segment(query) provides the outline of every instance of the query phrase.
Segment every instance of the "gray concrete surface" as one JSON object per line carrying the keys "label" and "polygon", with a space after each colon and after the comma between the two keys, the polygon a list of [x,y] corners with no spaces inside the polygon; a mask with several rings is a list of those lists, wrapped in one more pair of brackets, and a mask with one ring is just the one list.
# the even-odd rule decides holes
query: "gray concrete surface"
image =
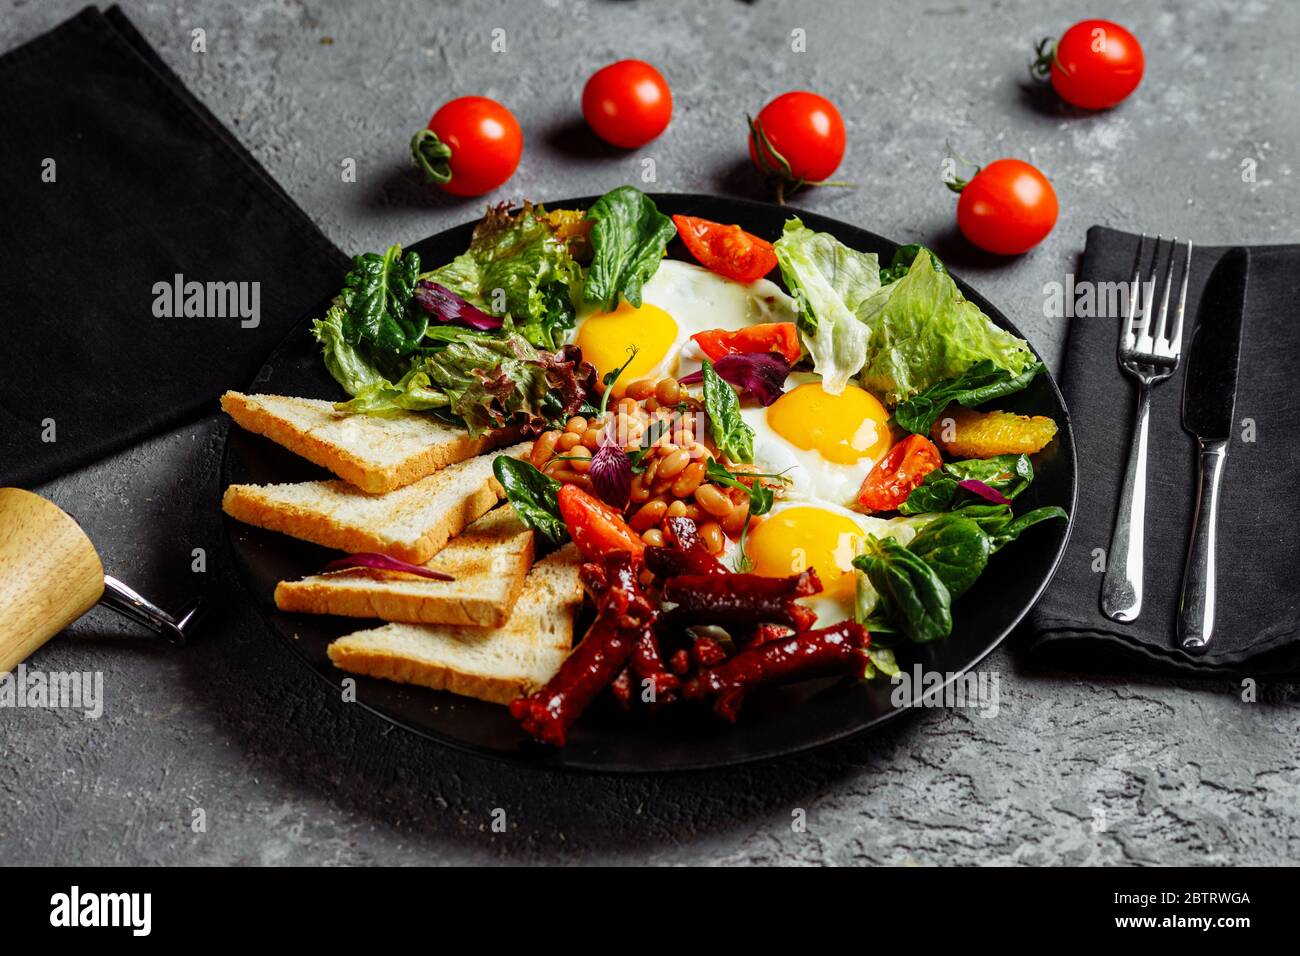
{"label": "gray concrete surface", "polygon": [[[861,188],[809,194],[799,202],[896,238],[928,240],[1058,360],[1065,324],[1042,317],[1043,286],[1073,269],[1089,224],[1174,232],[1203,242],[1300,240],[1298,6],[1290,2],[1087,3],[1133,28],[1148,53],[1148,77],[1132,101],[1107,114],[1076,116],[1021,90],[1031,40],[1061,30],[1085,10],[1062,0],[985,4],[924,0],[912,4],[547,0],[520,3],[172,2],[126,2],[127,12],[166,60],[343,249],[353,251],[413,240],[474,217],[477,207],[422,193],[404,178],[406,139],[449,96],[477,92],[505,100],[521,120],[527,141],[523,163],[503,195],[551,198],[596,192],[637,177],[642,155],[656,159],[659,189],[753,195],[758,187],[744,160],[742,114],[788,88],[814,88],[838,101],[850,129],[843,175]],[[183,653],[156,647],[107,614],[94,612],[33,658],[40,669],[103,671],[107,704],[101,720],[48,711],[0,711],[0,863],[444,863],[448,862],[1225,864],[1300,862],[1300,713],[1295,686],[1266,687],[1252,704],[1233,686],[1027,673],[1003,650],[987,665],[1001,672],[1001,714],[988,721],[963,711],[929,711],[881,735],[762,767],[650,780],[541,775],[451,753],[332,699],[240,603],[226,569],[209,571],[223,616],[215,632]],[[221,553],[216,474],[224,427],[213,417],[40,489],[81,517],[111,568],[174,601],[191,589],[190,548]],[[945,138],[968,157],[1023,156],[1053,178],[1063,206],[1058,228],[1041,248],[1016,262],[993,262],[966,250],[951,234],[954,201],[937,180]],[[577,98],[586,75],[607,61],[632,54],[656,62],[672,81],[677,113],[664,138],[632,156],[592,146],[578,124]],[[0,50],[35,36],[77,10],[82,2],[4,2],[0,7]],[[188,51],[193,27],[207,30],[208,54]],[[339,182],[342,158],[358,160],[358,183]],[[492,28],[506,29],[507,52],[489,52]],[[790,51],[792,29],[806,29],[807,53]],[[507,832],[491,832],[495,809],[506,811]],[[1255,183],[1242,182],[1242,161],[1257,163]],[[193,832],[194,810],[204,810],[207,832]],[[797,809],[806,812],[806,833],[790,826]]]}

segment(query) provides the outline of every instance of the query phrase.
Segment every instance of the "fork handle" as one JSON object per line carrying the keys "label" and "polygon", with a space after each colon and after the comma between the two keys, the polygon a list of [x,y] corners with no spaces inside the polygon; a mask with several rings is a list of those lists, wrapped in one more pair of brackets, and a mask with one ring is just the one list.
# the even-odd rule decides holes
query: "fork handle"
{"label": "fork handle", "polygon": [[1222,473],[1227,451],[1227,441],[1200,441],[1200,459],[1197,506],[1194,513],[1179,613],[1178,635],[1181,648],[1191,653],[1204,653],[1213,635],[1216,597],[1216,550],[1218,505]]}
{"label": "fork handle", "polygon": [[1150,407],[1150,391],[1147,383],[1139,381],[1136,414],[1126,468],[1102,586],[1101,609],[1107,617],[1118,622],[1127,623],[1136,620],[1140,613],[1143,599],[1143,570]]}

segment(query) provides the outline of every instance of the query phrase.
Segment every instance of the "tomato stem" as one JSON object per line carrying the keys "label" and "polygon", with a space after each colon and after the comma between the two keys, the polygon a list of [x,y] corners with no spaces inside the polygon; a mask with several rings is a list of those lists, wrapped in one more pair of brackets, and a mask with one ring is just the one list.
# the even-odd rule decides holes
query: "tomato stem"
{"label": "tomato stem", "polygon": [[1050,76],[1051,69],[1055,67],[1065,72],[1059,61],[1055,38],[1049,36],[1042,39],[1035,46],[1036,57],[1029,65],[1030,76],[1037,81],[1046,81]]}
{"label": "tomato stem", "polygon": [[452,177],[450,165],[452,150],[447,144],[442,143],[434,132],[426,128],[420,130],[413,136],[410,146],[413,164],[423,173],[424,183],[443,185],[449,182]]}
{"label": "tomato stem", "polygon": [[805,186],[826,186],[848,188],[856,188],[857,184],[845,181],[821,180],[811,180],[795,176],[789,162],[773,145],[764,130],[761,123],[746,114],[746,118],[755,146],[755,152],[761,171],[775,182],[776,200],[779,205],[784,205],[786,198]]}

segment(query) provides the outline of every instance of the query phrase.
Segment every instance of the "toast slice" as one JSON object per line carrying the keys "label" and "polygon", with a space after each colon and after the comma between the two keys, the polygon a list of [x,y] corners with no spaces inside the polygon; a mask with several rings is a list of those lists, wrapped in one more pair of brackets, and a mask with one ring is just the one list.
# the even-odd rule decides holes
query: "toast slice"
{"label": "toast slice", "polygon": [[502,704],[540,688],[554,676],[572,647],[575,615],[582,601],[578,553],[572,543],[537,563],[529,573],[509,621],[501,629],[394,623],[341,637],[330,644],[327,653],[337,667],[350,672],[428,687]]}
{"label": "toast slice", "polygon": [[473,438],[463,429],[442,423],[427,414],[410,412],[387,416],[341,413],[328,401],[273,395],[251,395],[230,391],[221,397],[221,407],[243,428],[266,437],[367,492],[379,495],[406,486],[447,466],[474,457],[518,438],[517,430],[499,430]]}
{"label": "toast slice", "polygon": [[417,576],[360,568],[310,576],[298,581],[279,582],[275,592],[276,605],[283,611],[382,619],[389,622],[434,623],[464,626],[501,627],[509,619],[534,558],[534,537],[509,504],[491,511],[467,527],[461,535],[451,540],[426,566],[455,576],[453,581],[424,579]]}
{"label": "toast slice", "polygon": [[223,511],[241,521],[349,553],[380,552],[417,564],[427,561],[453,537],[497,504],[504,492],[493,475],[493,462],[499,453],[523,458],[530,450],[531,442],[522,442],[509,448],[451,465],[407,486],[382,495],[369,494],[344,481],[334,480],[268,485],[230,485],[223,496]]}

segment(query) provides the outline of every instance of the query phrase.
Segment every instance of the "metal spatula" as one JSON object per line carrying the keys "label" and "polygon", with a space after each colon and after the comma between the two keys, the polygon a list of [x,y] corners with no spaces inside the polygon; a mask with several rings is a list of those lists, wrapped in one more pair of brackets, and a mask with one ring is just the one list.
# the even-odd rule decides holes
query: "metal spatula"
{"label": "metal spatula", "polygon": [[73,518],[52,503],[33,493],[15,488],[0,488],[0,673],[8,672],[99,602],[145,626],[172,643],[184,644],[198,608],[197,599],[172,616],[114,578],[106,575],[94,546]]}

